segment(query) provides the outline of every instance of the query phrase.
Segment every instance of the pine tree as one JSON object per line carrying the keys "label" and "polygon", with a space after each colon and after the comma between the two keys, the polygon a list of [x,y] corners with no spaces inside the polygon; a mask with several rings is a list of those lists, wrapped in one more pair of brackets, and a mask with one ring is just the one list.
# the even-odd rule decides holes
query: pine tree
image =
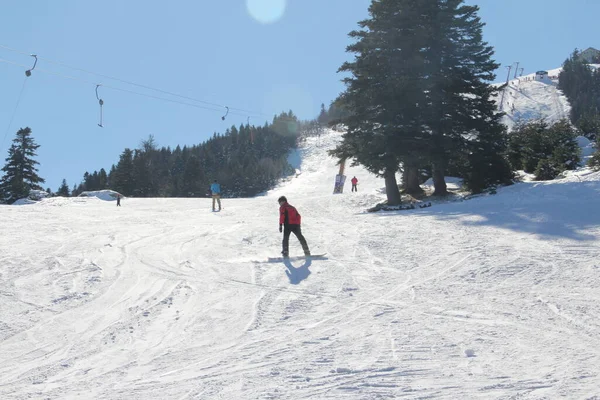
{"label": "pine tree", "polygon": [[406,0],[374,0],[369,8],[370,19],[359,22],[361,30],[353,31],[348,35],[357,42],[347,47],[347,52],[356,54],[354,61],[345,63],[340,67],[339,72],[349,72],[351,76],[342,80],[347,88],[338,101],[348,113],[339,120],[348,127],[341,144],[331,154],[341,159],[354,159],[354,163],[362,164],[370,171],[385,178],[388,205],[400,204],[400,195],[395,176],[401,162],[413,160],[415,154],[423,153],[427,147],[426,139],[420,133],[420,109],[425,103],[424,91],[421,83],[423,67],[421,52],[426,34],[426,27],[420,23],[421,6],[416,1]]}
{"label": "pine tree", "polygon": [[559,83],[558,87],[567,97],[571,106],[570,116],[572,123],[580,129],[589,137],[592,138],[597,134],[600,127],[600,71],[594,70],[581,59],[579,51],[576,49],[572,54],[570,58],[563,63],[563,68],[559,76]]}
{"label": "pine tree", "polygon": [[183,181],[182,190],[184,195],[190,197],[201,197],[207,192],[208,182],[204,182],[204,180],[201,171],[201,167],[199,159],[193,154],[186,162],[183,174]]}
{"label": "pine tree", "polygon": [[344,107],[340,98],[338,98],[331,102],[329,108],[327,112],[328,126],[334,126],[342,122],[342,120],[350,115],[350,112]]}
{"label": "pine tree", "polygon": [[555,123],[548,129],[547,140],[550,142],[551,154],[549,158],[551,162],[560,174],[566,170],[573,170],[577,168],[581,160],[581,151],[577,141],[577,133],[569,121],[564,119]]}
{"label": "pine tree", "polygon": [[97,184],[98,186],[98,190],[104,190],[108,188],[108,177],[106,171],[102,168],[101,168],[98,174],[98,180]]}
{"label": "pine tree", "polygon": [[31,134],[31,129],[27,127],[19,129],[8,152],[9,154],[6,160],[6,164],[2,169],[5,173],[0,182],[0,192],[4,201],[10,204],[17,200],[28,196],[31,190],[43,190],[39,184],[46,181],[39,176],[36,165],[40,164],[33,158],[37,156],[36,151],[40,146],[36,144]]}
{"label": "pine tree", "polygon": [[[430,153],[435,194],[443,195],[447,193],[444,177],[448,162],[460,152],[479,151],[481,145],[469,146],[468,140],[489,143],[484,147],[492,156],[503,153],[501,136],[505,133],[500,124],[501,114],[496,112],[495,105],[491,98],[494,90],[489,83],[495,78],[494,71],[500,66],[491,59],[494,49],[482,40],[482,27],[484,26],[477,14],[479,7],[464,5],[464,0],[421,0],[422,15],[429,28],[429,32],[423,53],[427,107],[424,107],[425,115],[422,121],[426,132],[430,132]],[[486,173],[494,170],[495,166],[480,162],[475,158],[470,158],[477,163],[471,166],[471,170],[483,168]]]}
{"label": "pine tree", "polygon": [[95,190],[94,188],[93,179],[93,175],[87,172],[85,172],[83,177],[83,181],[82,186],[83,191],[91,191]]}
{"label": "pine tree", "polygon": [[127,148],[123,152],[117,165],[111,183],[113,189],[126,196],[132,195],[135,189],[133,160],[133,154],[132,150]]}
{"label": "pine tree", "polygon": [[600,171],[600,141],[598,141],[596,147],[598,150],[591,157],[588,162],[588,165],[592,170],[596,171]]}
{"label": "pine tree", "polygon": [[320,125],[325,126],[328,124],[329,120],[328,113],[325,107],[325,104],[323,103],[321,104],[321,108],[318,118],[317,116],[317,121]]}
{"label": "pine tree", "polygon": [[[504,151],[503,128],[491,97],[495,90],[488,83],[495,78],[493,72],[499,65],[490,59],[494,50],[482,40],[482,23],[477,15],[478,7],[463,5],[463,0],[373,0],[369,10],[371,18],[359,23],[362,29],[349,34],[358,41],[346,50],[356,54],[354,61],[343,64],[339,71],[350,72],[352,76],[343,80],[347,87],[339,100],[350,113],[340,120],[349,128],[341,144],[331,154],[340,158],[351,158],[371,171],[385,177],[389,204],[399,203],[400,198],[394,175],[402,163],[405,189],[408,193],[420,192],[419,181],[419,170],[425,163],[431,163],[436,196],[448,193],[444,179],[447,164],[457,159],[468,160],[468,172],[491,173],[500,166],[505,176],[508,170],[508,164],[501,155]],[[474,185],[487,185],[488,181],[471,173]],[[488,153],[472,157],[467,156],[472,151]]]}
{"label": "pine tree", "polygon": [[506,156],[507,138],[504,127],[498,126],[499,131],[494,132],[491,128],[482,131],[474,138],[468,142],[468,150],[466,171],[462,174],[464,185],[474,193],[481,193],[484,189],[498,185],[508,185],[512,183],[514,179],[514,174],[509,161]]}
{"label": "pine tree", "polygon": [[151,164],[149,160],[150,158],[150,153],[140,150],[135,150],[133,158],[133,179],[135,182],[135,189],[132,194],[137,197],[148,197],[154,194],[151,181],[152,177]]}
{"label": "pine tree", "polygon": [[62,182],[61,186],[58,189],[56,193],[56,195],[65,197],[69,197],[70,195],[69,191],[69,187],[67,184],[66,179],[63,179]]}
{"label": "pine tree", "polygon": [[566,170],[571,170],[576,168],[581,160],[579,147],[576,138],[576,132],[568,120],[561,120],[549,127],[545,121],[537,121],[518,125],[509,137],[508,156],[514,169],[522,169],[526,172],[536,174],[536,179],[541,180],[553,179],[560,173]]}

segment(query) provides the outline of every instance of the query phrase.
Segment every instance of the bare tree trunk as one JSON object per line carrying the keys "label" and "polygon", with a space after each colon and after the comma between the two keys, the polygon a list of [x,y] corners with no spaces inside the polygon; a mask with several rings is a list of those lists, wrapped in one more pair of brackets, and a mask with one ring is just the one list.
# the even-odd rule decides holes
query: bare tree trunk
{"label": "bare tree trunk", "polygon": [[385,169],[384,175],[388,205],[401,205],[401,198],[396,179],[395,174],[396,170]]}
{"label": "bare tree trunk", "polygon": [[423,189],[419,186],[419,170],[416,164],[410,163],[404,163],[403,175],[404,193],[412,195],[419,195],[423,193]]}
{"label": "bare tree trunk", "polygon": [[432,162],[432,175],[434,186],[434,191],[433,195],[440,195],[440,196],[448,194],[447,187],[445,180],[445,168],[443,162]]}

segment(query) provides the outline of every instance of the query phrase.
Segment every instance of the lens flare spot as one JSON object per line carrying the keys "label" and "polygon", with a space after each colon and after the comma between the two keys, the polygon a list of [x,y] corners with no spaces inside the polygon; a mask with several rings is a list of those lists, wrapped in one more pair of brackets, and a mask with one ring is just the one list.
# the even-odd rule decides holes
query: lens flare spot
{"label": "lens flare spot", "polygon": [[286,0],[246,0],[247,9],[250,15],[257,21],[264,24],[274,23],[283,17],[286,6]]}

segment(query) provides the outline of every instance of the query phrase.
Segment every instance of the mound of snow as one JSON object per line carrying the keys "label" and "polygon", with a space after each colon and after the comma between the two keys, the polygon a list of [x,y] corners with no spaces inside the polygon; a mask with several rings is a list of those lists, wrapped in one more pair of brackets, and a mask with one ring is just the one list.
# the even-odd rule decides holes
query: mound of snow
{"label": "mound of snow", "polygon": [[23,198],[14,202],[12,205],[24,205],[35,204],[38,202],[27,198]]}
{"label": "mound of snow", "polygon": [[577,143],[581,150],[582,165],[587,165],[588,160],[597,150],[594,142],[591,141],[585,137],[581,136],[577,136]]}
{"label": "mound of snow", "polygon": [[515,171],[515,173],[518,182],[519,181],[526,182],[534,182],[535,180],[535,174],[525,172],[524,170],[519,170]]}
{"label": "mound of snow", "polygon": [[109,201],[113,201],[116,200],[118,194],[121,198],[125,198],[121,194],[115,191],[111,190],[101,190],[99,191],[85,191],[80,194],[79,197],[95,197],[101,200]]}
{"label": "mound of snow", "polygon": [[20,205],[35,204],[41,200],[48,198],[49,198],[50,194],[45,191],[41,190],[37,190],[33,189],[35,190],[31,190],[27,198],[18,199],[18,200],[13,203],[13,205]]}
{"label": "mound of snow", "polygon": [[46,191],[40,190],[31,190],[28,196],[29,199],[34,201],[41,200],[50,196]]}

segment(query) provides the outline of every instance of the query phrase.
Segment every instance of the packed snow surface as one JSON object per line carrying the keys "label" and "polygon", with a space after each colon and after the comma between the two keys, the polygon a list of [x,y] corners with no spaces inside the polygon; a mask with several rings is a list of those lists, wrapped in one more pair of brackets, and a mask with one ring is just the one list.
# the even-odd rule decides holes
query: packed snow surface
{"label": "packed snow surface", "polygon": [[[435,203],[430,208],[369,214],[364,210],[383,200],[383,180],[357,167],[346,167],[346,176],[359,178],[358,193],[332,194],[338,165],[325,153],[340,140],[340,133],[332,132],[307,139],[300,150],[300,173],[264,196],[248,199],[223,199],[223,211],[212,213],[210,199],[129,199],[121,206],[94,198],[51,198],[32,205],[0,207],[0,399],[427,399],[596,399],[600,393],[600,174],[583,169],[557,181],[520,183],[468,201]],[[269,264],[266,258],[279,256],[278,196],[285,194],[302,215],[304,232],[313,253],[327,253],[325,259]],[[302,254],[297,240],[291,237],[291,255]]]}

